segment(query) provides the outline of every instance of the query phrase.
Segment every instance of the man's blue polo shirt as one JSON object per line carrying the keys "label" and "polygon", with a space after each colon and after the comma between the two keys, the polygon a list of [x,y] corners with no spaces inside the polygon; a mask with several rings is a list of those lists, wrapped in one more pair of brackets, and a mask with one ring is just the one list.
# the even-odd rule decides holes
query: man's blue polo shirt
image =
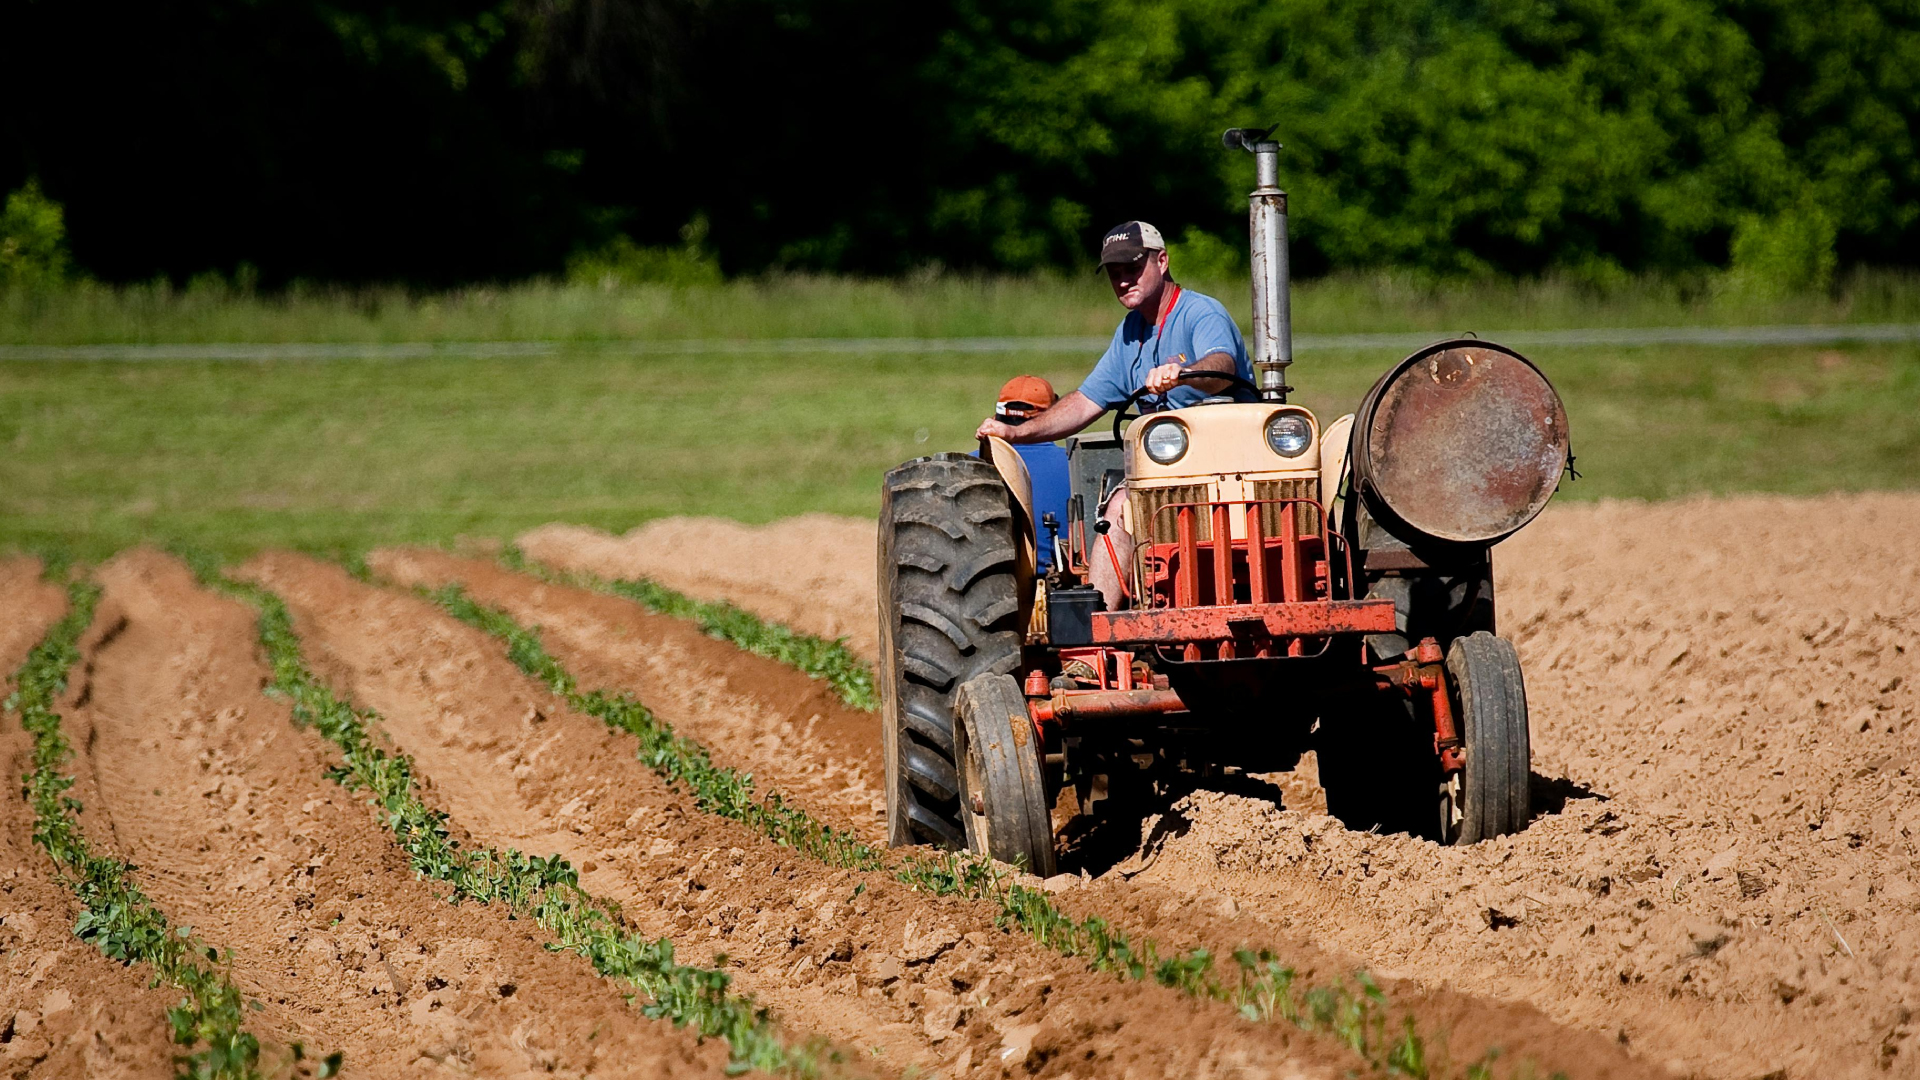
{"label": "man's blue polo shirt", "polygon": [[[1187,365],[1214,353],[1229,353],[1234,359],[1236,373],[1251,383],[1253,374],[1241,332],[1220,302],[1205,295],[1182,288],[1163,324],[1157,327],[1139,312],[1130,312],[1116,329],[1112,342],[1078,391],[1104,409],[1115,408],[1145,385],[1146,375],[1155,367],[1176,361]],[[1209,394],[1191,385],[1179,385],[1164,395],[1151,395],[1140,402],[1143,412],[1185,407],[1202,401]],[[1243,400],[1253,400],[1244,387],[1231,387],[1227,392]]]}

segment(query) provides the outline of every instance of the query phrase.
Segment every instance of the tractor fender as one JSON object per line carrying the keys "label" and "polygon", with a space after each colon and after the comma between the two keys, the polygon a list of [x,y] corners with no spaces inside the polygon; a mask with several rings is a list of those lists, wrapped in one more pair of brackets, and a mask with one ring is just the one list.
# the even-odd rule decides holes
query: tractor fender
{"label": "tractor fender", "polygon": [[1337,418],[1322,431],[1320,446],[1320,500],[1328,515],[1328,520],[1336,522],[1343,519],[1333,509],[1345,478],[1349,450],[1350,434],[1355,417],[1350,413]]}
{"label": "tractor fender", "polygon": [[983,457],[990,461],[1013,496],[1018,522],[1017,534],[1020,538],[1016,559],[1015,579],[1020,599],[1022,626],[1029,621],[1033,607],[1037,561],[1036,534],[1037,523],[1034,516],[1031,477],[1022,457],[1010,443],[996,435],[983,440]]}

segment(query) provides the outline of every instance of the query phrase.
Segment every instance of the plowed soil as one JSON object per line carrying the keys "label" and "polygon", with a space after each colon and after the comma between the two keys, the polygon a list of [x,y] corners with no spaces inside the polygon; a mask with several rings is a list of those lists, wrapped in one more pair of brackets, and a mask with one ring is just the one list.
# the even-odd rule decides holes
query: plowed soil
{"label": "plowed soil", "polygon": [[[1920,499],[1906,494],[1557,506],[1496,553],[1502,632],[1517,641],[1527,671],[1534,746],[1536,821],[1520,836],[1455,850],[1404,837],[1354,834],[1323,814],[1311,756],[1293,773],[1190,795],[1144,826],[1139,853],[1062,896],[1066,905],[1152,926],[1168,940],[1303,936],[1438,994],[1448,987],[1534,1007],[1651,1065],[1711,1078],[1920,1076],[1914,1014],[1920,1003],[1920,788],[1914,632],[1920,617]],[[550,526],[519,541],[535,559],[608,576],[642,575],[874,650],[871,524],[813,517],[750,530],[698,521],[657,523],[624,538]],[[575,600],[521,598],[526,618],[551,621],[556,646],[619,641],[562,616]],[[602,668],[608,678],[638,679],[645,664],[630,657]],[[743,735],[732,744],[753,763],[768,758]]]}
{"label": "plowed soil", "polygon": [[97,572],[106,593],[83,643],[84,676],[65,715],[68,734],[81,753],[73,765],[90,839],[138,866],[137,882],[176,923],[233,952],[232,978],[265,1009],[254,1014],[254,1029],[280,1048],[298,1041],[317,1054],[344,1050],[349,1075],[630,1076],[719,1076],[727,1063],[724,1048],[644,1017],[579,957],[549,953],[537,928],[496,908],[449,904],[432,884],[417,879],[364,803],[322,776],[337,759],[315,734],[293,727],[286,705],[260,693],[269,676],[256,652],[252,609],[201,590],[181,563],[147,550],[117,557]]}
{"label": "plowed soil", "polygon": [[551,524],[522,535],[516,542],[529,557],[553,567],[587,571],[606,577],[647,577],[701,600],[726,600],[768,618],[829,640],[843,637],[860,655],[872,657],[879,647],[874,597],[875,530],[871,522],[825,514],[811,514],[756,527],[711,517],[671,518],[651,522],[619,537],[579,526]]}
{"label": "plowed soil", "polygon": [[[858,765],[844,775],[870,775],[881,767],[875,757],[874,716],[809,696],[806,677],[729,649],[733,677],[720,682],[718,692],[704,689],[707,670],[697,665],[679,674],[696,682],[676,687],[674,662],[720,644],[702,638],[690,624],[648,615],[633,604],[579,589],[544,584],[487,562],[414,549],[377,552],[369,560],[375,570],[403,583],[435,586],[457,580],[482,602],[503,607],[525,624],[539,625],[549,649],[588,687],[618,687],[636,692],[679,730],[704,741],[713,734],[718,759],[767,778],[794,771],[793,758],[839,761],[858,753]],[[1563,1068],[1585,1077],[1657,1074],[1663,1070],[1635,1067],[1611,1040],[1567,1030],[1525,1006],[1480,1001],[1442,989],[1430,992],[1389,982],[1389,988],[1419,1016],[1426,1030],[1448,1032],[1452,1050],[1469,1060],[1492,1045],[1531,1059],[1545,1072]],[[1286,945],[1286,955],[1306,972],[1324,976],[1349,971],[1361,963],[1352,954],[1325,949],[1238,919],[1220,906],[1225,897],[1208,889],[1179,894],[1156,890],[1150,900],[1122,893],[1097,906],[1074,903],[1080,914],[1123,915],[1123,922],[1185,947],[1231,948],[1240,944]],[[830,732],[818,750],[792,729],[787,702],[798,696],[816,710],[809,729]],[[799,800],[829,814],[837,801],[817,786],[800,790]],[[1045,953],[1020,964],[1043,963],[1071,973],[1078,967]],[[861,831],[876,841],[883,836],[877,820],[867,820]],[[762,739],[741,738],[742,727],[780,736]],[[865,744],[848,736],[865,729]]]}
{"label": "plowed soil", "polygon": [[[13,713],[0,722],[0,762],[8,795],[0,804],[0,1072],[9,1077],[172,1077],[173,1046],[164,1012],[180,999],[178,993],[148,987],[145,974],[113,962],[71,933],[79,908],[71,893],[55,879],[52,860],[32,842],[33,814],[19,794],[20,778],[31,770],[31,740]],[[40,566],[34,559],[0,559],[0,669],[10,681],[32,646],[65,611],[65,591],[39,580]]]}
{"label": "plowed soil", "polygon": [[[362,585],[337,567],[290,555],[271,555],[242,571],[286,596],[317,669],[354,699],[381,712],[385,729],[431,781],[432,794],[483,842],[566,855],[589,890],[614,899],[645,933],[672,937],[683,958],[702,960],[724,950],[741,989],[753,993],[793,1027],[861,1048],[875,1067],[954,1075],[1332,1077],[1354,1061],[1342,1048],[1279,1025],[1253,1025],[1223,1007],[1197,1003],[1159,986],[1121,983],[994,927],[989,905],[915,893],[883,875],[832,870],[724,819],[702,814],[637,760],[632,740],[571,709],[510,665],[498,643],[411,594]],[[582,670],[589,686],[602,672]]]}

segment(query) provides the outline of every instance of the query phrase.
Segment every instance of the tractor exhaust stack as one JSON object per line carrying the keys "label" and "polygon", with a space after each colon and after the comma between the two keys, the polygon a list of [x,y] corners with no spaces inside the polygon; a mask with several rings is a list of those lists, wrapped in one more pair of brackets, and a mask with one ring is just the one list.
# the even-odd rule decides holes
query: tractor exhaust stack
{"label": "tractor exhaust stack", "polygon": [[1253,323],[1253,367],[1262,400],[1285,402],[1291,389],[1286,383],[1286,370],[1292,363],[1290,308],[1290,271],[1287,228],[1287,195],[1278,187],[1278,155],[1281,145],[1269,138],[1275,128],[1263,130],[1235,128],[1223,133],[1222,142],[1228,149],[1242,149],[1255,155],[1257,187],[1249,196],[1249,220]]}

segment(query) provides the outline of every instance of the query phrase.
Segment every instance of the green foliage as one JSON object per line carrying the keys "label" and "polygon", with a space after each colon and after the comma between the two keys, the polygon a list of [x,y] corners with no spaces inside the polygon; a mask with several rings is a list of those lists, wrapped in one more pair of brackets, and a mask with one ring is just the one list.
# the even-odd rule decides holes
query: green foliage
{"label": "green foliage", "polygon": [[[676,962],[671,940],[650,941],[628,929],[615,904],[593,896],[580,887],[575,869],[559,855],[545,857],[481,847],[465,847],[452,837],[447,815],[420,799],[412,758],[377,745],[374,729],[379,717],[339,699],[307,669],[287,606],[277,595],[256,585],[226,579],[212,561],[201,559],[191,564],[204,582],[249,602],[259,611],[259,637],[273,671],[268,691],[290,701],[295,722],[312,728],[339,748],[343,760],[327,774],[349,791],[365,791],[418,875],[451,884],[455,898],[503,904],[518,916],[531,918],[554,935],[556,946],[587,958],[601,975],[628,983],[648,999],[643,1012],[727,1041],[736,1067],[799,1077],[825,1076],[833,1060],[822,1045],[788,1046],[766,1013],[747,998],[729,993],[730,978],[724,971]],[[543,654],[522,649],[516,657],[536,666]],[[563,672],[549,671],[550,678],[569,683]]]}
{"label": "green foliage", "polygon": [[705,247],[709,224],[704,216],[697,217],[682,229],[683,244],[679,247],[642,247],[625,235],[619,235],[596,250],[578,253],[568,260],[567,277],[570,282],[610,290],[618,286],[663,285],[679,288],[720,285],[723,278],[718,262]]}
{"label": "green foliage", "polygon": [[66,687],[69,670],[81,659],[77,640],[91,621],[101,590],[89,582],[68,585],[69,611],[29,653],[4,708],[16,712],[33,741],[32,770],[23,778],[26,797],[35,815],[33,839],[50,857],[81,906],[73,932],[110,958],[125,963],[146,963],[156,979],[184,990],[187,996],[166,1014],[176,1045],[200,1048],[175,1059],[177,1075],[190,1080],[257,1080],[260,1049],[256,1037],[244,1030],[244,1000],[222,967],[201,964],[200,957],[216,962],[220,954],[192,939],[190,927],[171,928],[165,915],[136,887],[128,864],[92,853],[78,823],[79,802],[66,794],[75,780],[59,770],[73,755],[54,706]]}
{"label": "green foliage", "polygon": [[1830,287],[1838,260],[1835,252],[1836,226],[1831,214],[1817,204],[1806,201],[1767,218],[1757,214],[1743,214],[1734,228],[1731,244],[1731,264],[1726,277],[1726,287],[1756,296],[1776,299],[1798,294],[1824,292]]}
{"label": "green foliage", "polygon": [[1168,241],[1169,271],[1180,281],[1238,285],[1248,274],[1247,260],[1243,253],[1246,244],[1237,238],[1230,242],[1196,227],[1188,227],[1178,241]]}
{"label": "green foliage", "polygon": [[854,708],[871,712],[878,707],[872,669],[846,647],[844,638],[827,641],[778,623],[770,623],[727,602],[700,602],[645,578],[608,580],[580,572],[559,572],[527,560],[518,548],[510,545],[503,553],[505,563],[514,569],[562,584],[599,591],[634,601],[652,612],[695,622],[706,635],[728,642],[744,650],[796,668],[814,678],[826,681],[840,698]]}
{"label": "green foliage", "polygon": [[64,210],[60,204],[46,197],[35,180],[29,180],[25,185],[9,194],[0,213],[0,286],[11,289],[42,288],[60,284],[67,279],[69,259],[65,242]]}
{"label": "green foliage", "polygon": [[[976,192],[997,191],[1002,217],[966,224],[1011,235],[1045,233],[1055,215],[1034,179],[1128,192],[1141,215],[1234,236],[1250,165],[1217,149],[1217,132],[1230,124],[1281,121],[1283,184],[1291,189],[1296,257],[1303,268],[1401,265],[1446,273],[1535,272],[1551,267],[1602,277],[1621,268],[1697,268],[1746,214],[1772,218],[1808,198],[1858,245],[1906,261],[1865,223],[1906,231],[1920,212],[1920,158],[1901,120],[1920,106],[1914,83],[1893,73],[1920,61],[1920,36],[1910,10],[1869,0],[1844,5],[1837,19],[1780,1],[1731,6],[1704,0],[1643,0],[1567,5],[1379,0],[1361,3],[1176,0],[1117,8],[1085,0],[1016,5],[1000,0],[964,3],[962,28],[943,38],[933,67],[959,89],[950,98],[956,136],[971,156],[999,168]],[[1063,238],[1056,258],[1085,258]]]}
{"label": "green foliage", "polygon": [[[1217,144],[1223,127],[1278,122],[1302,271],[1396,266],[1452,275],[1565,273],[1600,281],[1624,269],[1693,272],[1727,266],[1730,238],[1749,214],[1769,221],[1808,199],[1831,219],[1843,261],[1914,264],[1920,227],[1919,18],[1909,0],[1616,0],[1545,4],[1505,0],[1145,0],[951,0],[907,6],[877,0],[582,4],[559,2],[355,5],[194,0],[165,7],[16,5],[0,10],[0,37],[41,43],[1,72],[34,115],[11,129],[21,162],[44,162],[95,250],[122,280],[257,263],[269,279],[464,281],[550,274],[618,228],[630,238],[575,263],[591,279],[711,280],[713,262],[672,246],[674,225],[708,214],[713,255],[734,274],[767,270],[895,274],[926,266],[1087,269],[1100,231],[1131,216],[1237,239],[1249,167]],[[129,60],[95,67],[90,96],[32,95],[101,54]],[[145,182],[127,186],[113,153],[141,134]],[[408,182],[367,184],[365,159]]]}

